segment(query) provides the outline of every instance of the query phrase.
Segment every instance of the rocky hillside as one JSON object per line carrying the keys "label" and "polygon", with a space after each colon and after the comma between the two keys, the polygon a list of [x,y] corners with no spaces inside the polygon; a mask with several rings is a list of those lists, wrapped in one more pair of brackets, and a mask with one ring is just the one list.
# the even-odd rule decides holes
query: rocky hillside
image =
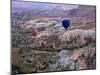
{"label": "rocky hillside", "polygon": [[[95,45],[95,31],[91,30],[79,29],[75,29],[73,30],[68,30],[64,32],[60,31],[53,33],[51,33],[45,34],[45,32],[41,32],[43,33],[37,35],[36,37],[28,36],[24,34],[20,34],[20,37],[18,33],[17,37],[13,36],[14,37],[19,39],[15,40],[14,39],[13,43],[14,47],[16,47],[20,48],[19,51],[20,63],[19,66],[21,70],[19,70],[23,73],[36,72],[40,72],[57,71],[72,70],[89,69],[95,69],[96,59],[95,61],[96,56]],[[15,44],[14,42],[14,40],[16,42]],[[29,71],[26,70],[28,69]],[[28,66],[25,66],[26,65]]]}

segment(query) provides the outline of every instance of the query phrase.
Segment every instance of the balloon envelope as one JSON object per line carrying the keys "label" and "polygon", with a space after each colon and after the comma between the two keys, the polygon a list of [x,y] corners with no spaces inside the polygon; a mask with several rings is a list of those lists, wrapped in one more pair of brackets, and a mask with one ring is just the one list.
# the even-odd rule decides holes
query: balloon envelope
{"label": "balloon envelope", "polygon": [[70,20],[64,19],[62,22],[63,27],[66,29],[70,26]]}
{"label": "balloon envelope", "polygon": [[38,32],[34,30],[32,30],[32,35],[35,36],[39,33]]}

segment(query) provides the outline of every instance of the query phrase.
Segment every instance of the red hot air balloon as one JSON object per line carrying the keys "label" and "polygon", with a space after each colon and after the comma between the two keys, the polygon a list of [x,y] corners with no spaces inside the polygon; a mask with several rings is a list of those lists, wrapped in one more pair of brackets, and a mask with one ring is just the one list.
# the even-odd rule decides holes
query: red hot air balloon
{"label": "red hot air balloon", "polygon": [[32,35],[35,37],[38,33],[39,32],[34,29],[32,29]]}

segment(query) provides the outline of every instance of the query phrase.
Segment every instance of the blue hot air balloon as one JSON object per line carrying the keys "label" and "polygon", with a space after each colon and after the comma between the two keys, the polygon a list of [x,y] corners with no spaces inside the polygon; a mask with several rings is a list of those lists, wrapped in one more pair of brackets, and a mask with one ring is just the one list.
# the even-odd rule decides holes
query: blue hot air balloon
{"label": "blue hot air balloon", "polygon": [[70,20],[66,19],[65,18],[62,22],[63,27],[66,29],[70,26]]}

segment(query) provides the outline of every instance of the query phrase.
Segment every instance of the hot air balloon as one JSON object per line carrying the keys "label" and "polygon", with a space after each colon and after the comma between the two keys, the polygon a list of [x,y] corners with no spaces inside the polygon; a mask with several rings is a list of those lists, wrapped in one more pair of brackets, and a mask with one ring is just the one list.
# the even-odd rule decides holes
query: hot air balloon
{"label": "hot air balloon", "polygon": [[66,29],[70,26],[70,20],[66,19],[65,18],[62,22],[63,27]]}
{"label": "hot air balloon", "polygon": [[38,33],[39,32],[34,29],[32,29],[32,35],[35,37]]}

